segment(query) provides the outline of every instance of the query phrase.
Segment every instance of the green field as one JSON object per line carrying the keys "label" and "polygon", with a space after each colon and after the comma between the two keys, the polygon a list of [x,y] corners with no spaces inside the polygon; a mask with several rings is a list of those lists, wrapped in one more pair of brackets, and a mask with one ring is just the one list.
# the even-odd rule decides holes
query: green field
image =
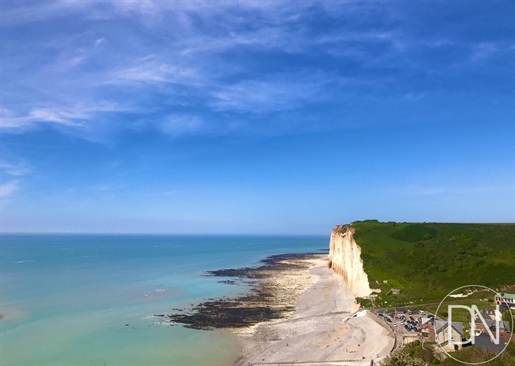
{"label": "green field", "polygon": [[[450,291],[462,286],[474,284],[508,292],[515,292],[515,224],[455,224],[433,223],[380,223],[376,219],[351,223],[356,231],[353,237],[362,249],[362,257],[371,288],[380,288],[381,292],[374,300],[374,307],[387,307],[412,304],[414,309],[417,304],[439,303]],[[486,293],[485,306],[492,306],[493,298]],[[401,290],[400,295],[394,295],[390,292],[393,287]]]}

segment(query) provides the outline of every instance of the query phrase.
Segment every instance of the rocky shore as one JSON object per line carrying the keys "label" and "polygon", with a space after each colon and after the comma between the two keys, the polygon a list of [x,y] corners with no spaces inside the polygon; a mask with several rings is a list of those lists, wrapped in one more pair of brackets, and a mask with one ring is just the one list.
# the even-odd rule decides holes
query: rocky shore
{"label": "rocky shore", "polygon": [[249,284],[249,290],[246,294],[230,298],[225,297],[221,298],[210,299],[188,309],[173,309],[171,314],[155,315],[172,323],[179,323],[189,328],[202,329],[230,328],[239,333],[247,332],[256,324],[267,321],[287,318],[293,314],[298,297],[313,283],[313,279],[306,271],[317,261],[323,260],[328,254],[312,253],[304,253],[302,254],[285,254],[271,256],[263,260],[259,266],[236,269],[224,269],[207,272],[206,275],[224,278],[232,278],[219,281],[227,284],[244,283]]}
{"label": "rocky shore", "polygon": [[227,329],[238,335],[240,345],[239,356],[235,362],[235,366],[300,364],[307,365],[366,365],[375,364],[391,352],[394,345],[394,339],[391,334],[364,311],[359,312],[354,296],[342,277],[328,268],[327,254],[310,253],[306,254],[290,254],[273,256],[263,260],[260,266],[240,269],[226,269],[207,273],[208,276],[223,277],[226,283],[248,282],[250,289],[247,294],[230,298],[211,299],[188,309],[176,309],[174,313],[160,316],[165,320],[174,323],[180,323],[189,328],[202,329]]}

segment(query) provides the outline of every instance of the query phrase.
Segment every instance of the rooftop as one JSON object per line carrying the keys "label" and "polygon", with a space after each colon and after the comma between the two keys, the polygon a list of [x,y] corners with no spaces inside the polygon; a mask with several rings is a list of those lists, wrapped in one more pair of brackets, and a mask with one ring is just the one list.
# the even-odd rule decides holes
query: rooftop
{"label": "rooftop", "polygon": [[475,337],[475,342],[474,347],[477,348],[483,348],[489,350],[490,352],[497,353],[502,352],[505,347],[505,343],[503,339],[501,338],[498,346],[497,344],[496,344],[492,342],[492,341],[488,335],[484,333],[483,333],[478,336]]}
{"label": "rooftop", "polygon": [[[435,331],[437,335],[439,333],[448,328],[448,323],[447,321],[443,321],[437,320],[435,323]],[[463,336],[464,335],[463,328],[463,323],[461,322],[452,322],[452,328],[456,330],[459,334]]]}

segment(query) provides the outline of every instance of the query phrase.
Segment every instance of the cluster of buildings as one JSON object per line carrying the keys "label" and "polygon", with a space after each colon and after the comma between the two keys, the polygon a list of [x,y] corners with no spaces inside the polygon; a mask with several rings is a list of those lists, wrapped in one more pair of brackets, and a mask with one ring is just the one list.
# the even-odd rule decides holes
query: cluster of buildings
{"label": "cluster of buildings", "polygon": [[[511,341],[515,343],[515,336],[512,337],[511,321],[502,320],[502,311],[510,309],[515,309],[515,294],[499,293],[495,295],[495,303],[500,311],[492,309],[484,309],[476,316],[472,325],[472,329],[465,331],[464,326],[462,322],[451,322],[435,319],[432,315],[426,316],[422,311],[417,318],[417,330],[418,334],[405,334],[404,340],[409,342],[417,338],[431,342],[436,342],[446,351],[454,351],[468,345],[479,348],[483,348],[495,353],[502,352],[505,348],[507,343]],[[404,308],[400,307],[395,310],[396,316],[404,313]]]}
{"label": "cluster of buildings", "polygon": [[[420,326],[422,338],[428,341],[437,342],[445,351],[453,351],[461,349],[465,345],[470,344],[475,347],[480,348],[484,348],[492,352],[497,353],[501,352],[505,349],[506,343],[511,340],[515,342],[515,338],[512,339],[511,329],[509,321],[503,321],[496,318],[487,318],[484,311],[482,314],[486,324],[478,316],[474,321],[475,332],[469,335],[465,334],[464,328],[462,322],[455,322],[449,323],[448,321],[436,320],[433,322],[427,322]],[[499,327],[499,339],[496,338],[497,334],[497,327]]]}

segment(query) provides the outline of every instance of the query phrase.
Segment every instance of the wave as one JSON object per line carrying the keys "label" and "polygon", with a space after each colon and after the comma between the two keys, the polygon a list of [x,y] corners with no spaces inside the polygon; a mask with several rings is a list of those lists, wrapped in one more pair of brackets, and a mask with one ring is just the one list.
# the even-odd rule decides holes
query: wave
{"label": "wave", "polygon": [[154,291],[156,292],[165,292],[171,290],[170,288],[159,288]]}
{"label": "wave", "polygon": [[28,263],[35,262],[35,260],[31,260],[32,259],[28,260],[23,260],[15,261],[14,263],[22,264],[24,263]]}

